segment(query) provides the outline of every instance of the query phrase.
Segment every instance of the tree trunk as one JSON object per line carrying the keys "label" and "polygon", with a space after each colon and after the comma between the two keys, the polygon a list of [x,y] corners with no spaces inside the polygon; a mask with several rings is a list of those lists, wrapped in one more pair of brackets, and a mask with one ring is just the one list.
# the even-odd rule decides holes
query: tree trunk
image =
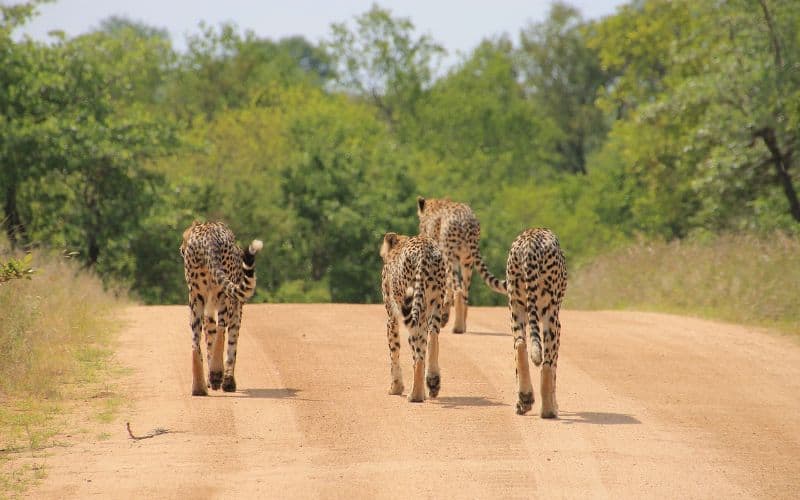
{"label": "tree trunk", "polygon": [[86,265],[87,268],[94,267],[98,261],[100,250],[95,233],[91,230],[90,234],[88,236],[88,253]]}
{"label": "tree trunk", "polygon": [[27,245],[27,236],[25,227],[20,218],[16,200],[17,188],[16,183],[11,179],[6,189],[4,207],[5,220],[3,221],[9,242],[12,248]]}
{"label": "tree trunk", "polygon": [[101,218],[98,197],[96,194],[96,187],[93,182],[87,179],[83,189],[83,197],[87,213],[87,217],[85,226],[86,234],[87,254],[85,264],[86,268],[90,268],[95,266],[99,258],[100,250],[98,239],[100,234]]}
{"label": "tree trunk", "polygon": [[584,145],[585,138],[583,132],[578,132],[575,141],[574,150],[576,155],[577,169],[577,174],[587,175],[585,152]]}
{"label": "tree trunk", "polygon": [[[788,201],[791,215],[796,221],[800,223],[800,204],[789,170],[791,163],[791,152],[782,154],[777,143],[775,132],[772,128],[766,128],[761,130],[759,135],[764,141],[772,156],[772,162],[775,168],[778,179],[782,186]],[[785,63],[777,30],[775,28],[772,15],[765,0],[759,1],[767,25],[771,44],[773,49],[779,91],[783,93],[781,74],[785,69]],[[779,99],[778,104],[778,114],[782,113]]]}
{"label": "tree trunk", "polygon": [[773,48],[776,67],[780,72],[784,67],[784,62],[779,38],[775,29],[772,16],[769,10],[765,0],[760,0],[760,4],[763,12],[765,21],[767,25],[770,37],[770,41]]}
{"label": "tree trunk", "polygon": [[790,206],[790,212],[793,218],[800,224],[800,202],[796,191],[793,185],[793,181],[788,171],[788,162],[783,158],[779,159],[773,159],[776,170],[779,180],[781,183]]}
{"label": "tree trunk", "polygon": [[789,204],[789,209],[790,213],[795,220],[800,223],[800,202],[789,171],[791,160],[791,153],[782,154],[778,145],[774,129],[767,127],[756,132],[756,136],[761,137],[771,154],[771,161],[775,168],[778,180],[781,184]]}

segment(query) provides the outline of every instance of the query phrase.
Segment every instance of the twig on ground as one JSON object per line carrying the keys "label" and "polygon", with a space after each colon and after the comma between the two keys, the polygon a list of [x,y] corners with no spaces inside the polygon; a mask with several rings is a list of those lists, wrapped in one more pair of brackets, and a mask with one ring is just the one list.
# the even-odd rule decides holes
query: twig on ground
{"label": "twig on ground", "polygon": [[131,439],[135,440],[139,440],[151,438],[156,437],[154,436],[165,434],[169,432],[169,430],[164,428],[157,428],[153,430],[149,433],[145,435],[139,436],[134,435],[131,429],[130,423],[126,421],[126,427],[129,435]]}

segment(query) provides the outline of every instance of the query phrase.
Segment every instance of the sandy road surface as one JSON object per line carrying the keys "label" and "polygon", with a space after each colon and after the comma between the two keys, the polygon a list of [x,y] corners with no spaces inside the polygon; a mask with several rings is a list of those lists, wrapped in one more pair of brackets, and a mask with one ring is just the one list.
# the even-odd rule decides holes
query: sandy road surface
{"label": "sandy road surface", "polygon": [[[29,493],[32,498],[475,498],[592,497],[726,498],[745,497],[794,498],[800,497],[800,347],[792,340],[729,325],[657,314],[564,312],[558,395],[562,418],[548,421],[538,418],[538,375],[535,371],[536,405],[529,416],[515,416],[514,372],[508,313],[504,308],[472,308],[466,335],[441,334],[442,389],[439,398],[418,405],[388,394],[389,370],[382,306],[328,305],[246,305],[237,369],[238,393],[214,392],[206,398],[190,396],[190,343],[186,307],[133,307],[125,312],[129,325],[121,336],[118,358],[133,369],[122,385],[133,404],[112,427],[111,438],[55,449],[47,461],[48,478]],[[127,437],[126,420],[139,435],[157,427],[170,432],[135,442]],[[404,344],[401,358],[407,390],[410,386],[410,357]]]}

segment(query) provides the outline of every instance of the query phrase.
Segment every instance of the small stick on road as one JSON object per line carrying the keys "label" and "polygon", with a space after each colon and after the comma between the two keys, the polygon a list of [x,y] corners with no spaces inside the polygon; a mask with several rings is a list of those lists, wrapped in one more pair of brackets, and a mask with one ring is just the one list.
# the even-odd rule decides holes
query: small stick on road
{"label": "small stick on road", "polygon": [[147,434],[142,436],[138,436],[134,435],[131,429],[130,423],[126,421],[126,427],[129,435],[131,439],[135,440],[139,440],[151,438],[159,435],[168,433],[170,430],[162,428],[157,428]]}

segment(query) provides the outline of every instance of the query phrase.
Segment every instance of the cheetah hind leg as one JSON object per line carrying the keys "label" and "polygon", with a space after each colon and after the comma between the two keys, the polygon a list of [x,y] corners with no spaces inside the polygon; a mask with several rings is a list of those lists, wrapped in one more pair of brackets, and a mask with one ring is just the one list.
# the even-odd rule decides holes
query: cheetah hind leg
{"label": "cheetah hind leg", "polygon": [[409,334],[409,345],[411,349],[413,362],[413,373],[412,386],[408,396],[408,402],[423,402],[425,399],[425,364],[427,339],[424,338],[423,333],[419,327],[415,327]]}
{"label": "cheetah hind leg", "polygon": [[471,279],[473,270],[471,262],[461,263],[461,278],[459,282],[459,289],[456,294],[455,311],[455,319],[453,333],[463,333],[467,331],[467,321],[469,298],[469,291],[471,284]]}
{"label": "cheetah hind leg", "polygon": [[454,323],[452,332],[458,334],[466,332],[466,308],[467,310],[466,300],[460,289],[455,292]]}
{"label": "cheetah hind leg", "polygon": [[516,413],[521,416],[530,411],[534,402],[534,396],[530,373],[530,367],[528,359],[527,345],[525,339],[525,311],[520,298],[520,291],[518,286],[510,282],[509,297],[509,303],[512,319],[512,333],[514,338],[514,342],[516,373],[516,385],[518,396],[518,401],[516,405]]}
{"label": "cheetah hind leg", "polygon": [[401,395],[404,390],[404,386],[402,376],[402,372],[399,363],[400,346],[399,337],[399,326],[397,318],[391,312],[387,321],[387,336],[390,355],[390,367],[391,381],[388,394],[393,395]]}
{"label": "cheetah hind leg", "polygon": [[202,309],[203,299],[192,296],[190,299],[190,325],[192,332],[192,396],[207,396],[207,390],[203,374],[204,371],[200,340],[202,331]]}
{"label": "cheetah hind leg", "polygon": [[560,340],[560,332],[561,326],[558,317],[558,307],[556,307],[553,316],[548,316],[545,320],[544,337],[545,343],[544,348],[545,358],[541,369],[540,378],[541,396],[542,400],[541,415],[542,418],[558,418],[558,406],[556,396],[556,387],[558,352]]}
{"label": "cheetah hind leg", "polygon": [[209,371],[208,374],[208,386],[213,390],[219,390],[222,383],[223,375],[222,357],[225,340],[225,334],[224,327],[219,329],[214,317],[205,317],[205,324],[207,340],[207,347]]}
{"label": "cheetah hind leg", "polygon": [[426,379],[426,384],[428,389],[428,393],[431,398],[436,398],[440,392],[441,384],[441,379],[438,361],[439,345],[438,333],[431,332],[429,335],[428,356]]}
{"label": "cheetah hind leg", "polygon": [[542,397],[541,418],[558,418],[558,405],[556,399],[556,393],[555,389],[556,379],[556,371],[555,366],[546,365],[541,368],[541,391]]}
{"label": "cheetah hind leg", "polygon": [[465,295],[464,285],[461,272],[464,268],[456,258],[451,264],[451,276],[448,284],[451,288],[454,308],[453,314],[454,320],[452,332],[458,334],[466,332],[466,315],[467,299]]}
{"label": "cheetah hind leg", "polygon": [[227,326],[227,349],[221,388],[225,392],[235,392],[237,387],[235,377],[234,377],[238,343],[238,339],[241,321],[241,303],[236,307],[229,307],[227,318],[219,318],[218,325],[223,332]]}
{"label": "cheetah hind leg", "polygon": [[416,403],[424,402],[425,398],[425,392],[423,382],[425,367],[424,358],[419,360],[415,361],[413,368],[414,374],[412,388],[408,396],[408,401]]}
{"label": "cheetah hind leg", "polygon": [[528,362],[527,345],[523,342],[519,342],[516,347],[516,369],[517,377],[518,399],[516,406],[516,414],[523,415],[531,410],[535,399],[531,382],[530,370]]}

